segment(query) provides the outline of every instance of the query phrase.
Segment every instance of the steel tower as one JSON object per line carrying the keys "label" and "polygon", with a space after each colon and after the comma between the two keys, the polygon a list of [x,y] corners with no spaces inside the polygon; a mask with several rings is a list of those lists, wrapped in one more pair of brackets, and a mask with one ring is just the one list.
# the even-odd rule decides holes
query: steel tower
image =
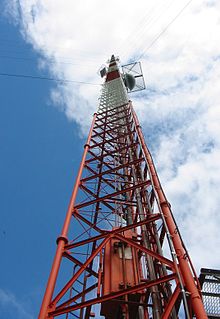
{"label": "steel tower", "polygon": [[38,319],[55,318],[74,318],[87,319],[91,317],[111,319],[137,319],[194,318],[203,319],[207,318],[202,301],[199,282],[173,216],[170,205],[166,198],[161,186],[151,155],[145,143],[139,122],[127,93],[122,74],[120,72],[117,60],[112,55],[107,71],[102,89],[98,111],[94,115],[73,191],[61,235],[57,239],[57,249]]}

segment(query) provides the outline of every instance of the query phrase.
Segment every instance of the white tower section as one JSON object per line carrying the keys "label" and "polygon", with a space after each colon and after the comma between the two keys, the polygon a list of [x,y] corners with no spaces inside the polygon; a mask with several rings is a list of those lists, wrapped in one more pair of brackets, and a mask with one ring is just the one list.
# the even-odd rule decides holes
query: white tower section
{"label": "white tower section", "polygon": [[99,107],[98,111],[100,112],[109,109],[123,105],[128,103],[128,96],[126,88],[122,78],[120,75],[118,67],[114,58],[114,56],[112,56],[110,66],[109,65],[106,81],[103,85],[101,94]]}

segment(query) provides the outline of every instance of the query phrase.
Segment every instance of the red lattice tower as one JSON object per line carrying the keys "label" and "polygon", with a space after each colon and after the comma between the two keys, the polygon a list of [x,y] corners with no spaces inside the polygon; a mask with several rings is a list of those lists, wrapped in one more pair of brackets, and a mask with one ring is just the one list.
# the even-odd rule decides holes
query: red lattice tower
{"label": "red lattice tower", "polygon": [[109,64],[102,91],[98,110],[94,116],[84,151],[62,231],[57,240],[57,249],[41,308],[39,318],[74,318],[87,319],[91,317],[111,319],[128,319],[191,318],[195,317],[199,319],[207,318],[203,305],[198,280],[174,219],[170,206],[163,191],[151,156],[145,143],[139,122],[127,94],[123,79],[113,55]]}

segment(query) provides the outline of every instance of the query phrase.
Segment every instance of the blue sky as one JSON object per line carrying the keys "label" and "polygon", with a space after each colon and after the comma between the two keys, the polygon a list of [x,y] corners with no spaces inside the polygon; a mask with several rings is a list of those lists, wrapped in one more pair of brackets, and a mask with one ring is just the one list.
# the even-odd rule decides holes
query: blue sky
{"label": "blue sky", "polygon": [[[135,5],[125,7],[123,3],[115,0],[109,4],[101,0],[84,0],[77,3],[67,0],[63,3],[52,0],[10,0],[1,2],[0,9],[3,13],[0,19],[0,73],[29,74],[39,76],[45,76],[97,83],[101,82],[97,74],[99,68],[114,52],[125,63],[134,57],[142,56],[141,60],[147,86],[147,91],[131,96],[149,146],[153,154],[164,189],[171,204],[180,229],[196,268],[207,267],[219,268],[220,258],[216,251],[220,244],[219,227],[220,223],[219,206],[220,172],[220,95],[219,2],[212,0],[194,0],[152,47],[153,42],[188,1],[139,0]],[[30,319],[36,317],[38,312],[55,249],[55,242],[61,228],[91,117],[97,106],[100,86],[71,83],[59,84],[55,82],[0,76],[1,85],[0,130],[1,159],[0,164],[1,212],[0,241],[1,248],[0,311],[3,315],[2,319],[19,318]],[[114,16],[114,29],[111,25]]]}
{"label": "blue sky", "polygon": [[[59,233],[62,225],[72,186],[82,151],[83,140],[79,138],[76,124],[68,120],[65,115],[51,105],[48,98],[48,92],[54,83],[41,80],[35,80],[15,78],[11,78],[0,76],[1,95],[0,120],[0,142],[1,156],[0,173],[1,213],[0,242],[1,248],[0,310],[2,319],[17,318],[36,318],[55,249],[56,237]],[[0,20],[1,37],[0,42],[1,49],[0,58],[1,72],[43,75],[37,69],[37,55],[22,39],[17,28],[10,24],[3,16]],[[16,60],[3,58],[1,56],[29,57],[33,60],[24,63]]]}

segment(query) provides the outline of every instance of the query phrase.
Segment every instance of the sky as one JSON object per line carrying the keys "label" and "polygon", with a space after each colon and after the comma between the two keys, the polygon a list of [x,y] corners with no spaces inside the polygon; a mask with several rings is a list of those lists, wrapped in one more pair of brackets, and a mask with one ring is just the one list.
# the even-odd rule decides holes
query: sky
{"label": "sky", "polygon": [[55,249],[55,241],[61,229],[92,115],[97,108],[101,80],[98,71],[113,53],[120,58],[122,64],[134,61],[141,61],[147,90],[130,95],[141,123],[146,140],[152,154],[165,192],[170,202],[181,233],[197,271],[202,267],[219,268],[220,225],[219,202],[220,176],[220,49],[219,45],[220,23],[220,3],[216,0],[167,1],[161,0],[140,0],[130,5],[124,1],[82,0],[77,3],[70,0],[61,1],[47,0],[1,0],[0,5],[0,73],[70,80],[61,82],[30,78],[0,75],[1,90],[0,125],[0,148],[1,152],[0,169],[1,216],[0,237],[1,252],[0,309],[2,319],[18,318],[31,319],[37,317]]}

